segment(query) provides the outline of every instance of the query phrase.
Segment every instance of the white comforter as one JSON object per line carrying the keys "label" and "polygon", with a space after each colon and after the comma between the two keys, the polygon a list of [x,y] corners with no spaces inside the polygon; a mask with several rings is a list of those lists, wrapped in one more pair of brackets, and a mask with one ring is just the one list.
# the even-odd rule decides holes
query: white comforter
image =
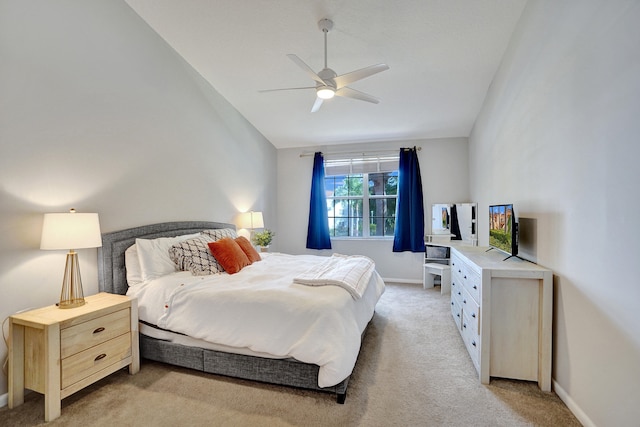
{"label": "white comforter", "polygon": [[326,257],[324,261],[317,264],[305,272],[298,275],[294,278],[294,283],[304,284],[310,286],[316,286],[333,285],[342,287],[349,292],[354,299],[358,299],[362,297],[370,281],[371,276],[375,268],[375,264],[370,258],[363,256],[350,256],[338,254],[334,254],[330,257]]}
{"label": "white comforter", "polygon": [[324,261],[326,257],[307,255],[291,255],[271,253],[234,275],[222,274],[207,276],[192,276],[186,272],[175,273],[129,288],[128,295],[137,297],[140,319],[166,329],[210,342],[270,354],[276,357],[292,357],[300,361],[319,365],[318,387],[327,387],[337,384],[351,374],[359,352],[362,332],[373,315],[375,305],[384,291],[384,284],[378,273],[374,272],[362,298],[355,301],[347,290],[337,286],[307,286],[293,283],[294,277]]}

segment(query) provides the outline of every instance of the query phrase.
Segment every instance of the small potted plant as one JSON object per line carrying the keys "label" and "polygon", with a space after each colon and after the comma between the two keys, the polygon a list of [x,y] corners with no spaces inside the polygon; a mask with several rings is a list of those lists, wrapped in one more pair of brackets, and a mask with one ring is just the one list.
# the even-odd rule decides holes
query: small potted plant
{"label": "small potted plant", "polygon": [[264,229],[264,231],[260,232],[256,232],[253,237],[253,243],[257,246],[259,246],[262,252],[267,252],[269,246],[272,241],[275,234],[274,232],[268,229]]}

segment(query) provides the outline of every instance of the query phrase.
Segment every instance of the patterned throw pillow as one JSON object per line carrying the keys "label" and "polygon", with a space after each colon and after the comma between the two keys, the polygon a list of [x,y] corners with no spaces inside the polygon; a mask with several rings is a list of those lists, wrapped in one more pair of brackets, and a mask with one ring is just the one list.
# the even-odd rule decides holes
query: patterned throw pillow
{"label": "patterned throw pillow", "polygon": [[169,256],[176,265],[179,270],[184,271],[189,271],[195,276],[215,274],[225,271],[211,253],[207,244],[214,241],[209,235],[203,234],[200,237],[187,240],[174,244],[169,250]]}
{"label": "patterned throw pillow", "polygon": [[202,234],[209,236],[214,240],[212,241],[217,241],[221,239],[226,237],[234,239],[237,237],[236,230],[231,228],[226,228],[222,229],[214,229],[202,230]]}

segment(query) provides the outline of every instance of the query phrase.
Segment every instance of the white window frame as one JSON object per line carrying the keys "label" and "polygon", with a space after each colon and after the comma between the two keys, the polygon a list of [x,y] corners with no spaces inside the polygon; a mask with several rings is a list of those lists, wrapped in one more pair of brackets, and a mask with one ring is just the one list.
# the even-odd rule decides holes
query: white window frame
{"label": "white window frame", "polygon": [[373,239],[379,239],[388,240],[393,238],[393,235],[389,236],[371,236],[369,227],[370,219],[369,204],[370,200],[381,199],[388,199],[395,198],[397,203],[397,195],[370,195],[368,190],[369,186],[369,174],[373,173],[398,172],[399,166],[399,155],[361,155],[357,157],[339,158],[325,160],[325,178],[336,176],[349,176],[362,175],[363,183],[363,194],[360,196],[327,196],[327,201],[332,200],[341,200],[358,199],[362,200],[362,236],[330,236],[331,239],[342,240]]}

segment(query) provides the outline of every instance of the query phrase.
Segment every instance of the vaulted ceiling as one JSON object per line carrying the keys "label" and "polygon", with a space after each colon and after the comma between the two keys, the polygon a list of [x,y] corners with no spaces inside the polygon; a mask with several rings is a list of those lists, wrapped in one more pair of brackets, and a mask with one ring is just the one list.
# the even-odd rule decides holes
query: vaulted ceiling
{"label": "vaulted ceiling", "polygon": [[[126,0],[129,5],[180,55],[268,139],[278,148],[325,145],[369,141],[379,141],[468,136],[527,0],[150,0]],[[314,89],[261,93],[266,89],[312,86],[316,83],[285,55],[295,54],[318,73],[324,66],[324,36],[317,24],[321,18],[329,18],[335,23],[328,35],[328,67],[341,74],[379,63],[386,63],[390,69],[349,85],[352,88],[380,98],[379,104],[339,97],[325,101],[319,111],[310,113],[316,97]]]}

